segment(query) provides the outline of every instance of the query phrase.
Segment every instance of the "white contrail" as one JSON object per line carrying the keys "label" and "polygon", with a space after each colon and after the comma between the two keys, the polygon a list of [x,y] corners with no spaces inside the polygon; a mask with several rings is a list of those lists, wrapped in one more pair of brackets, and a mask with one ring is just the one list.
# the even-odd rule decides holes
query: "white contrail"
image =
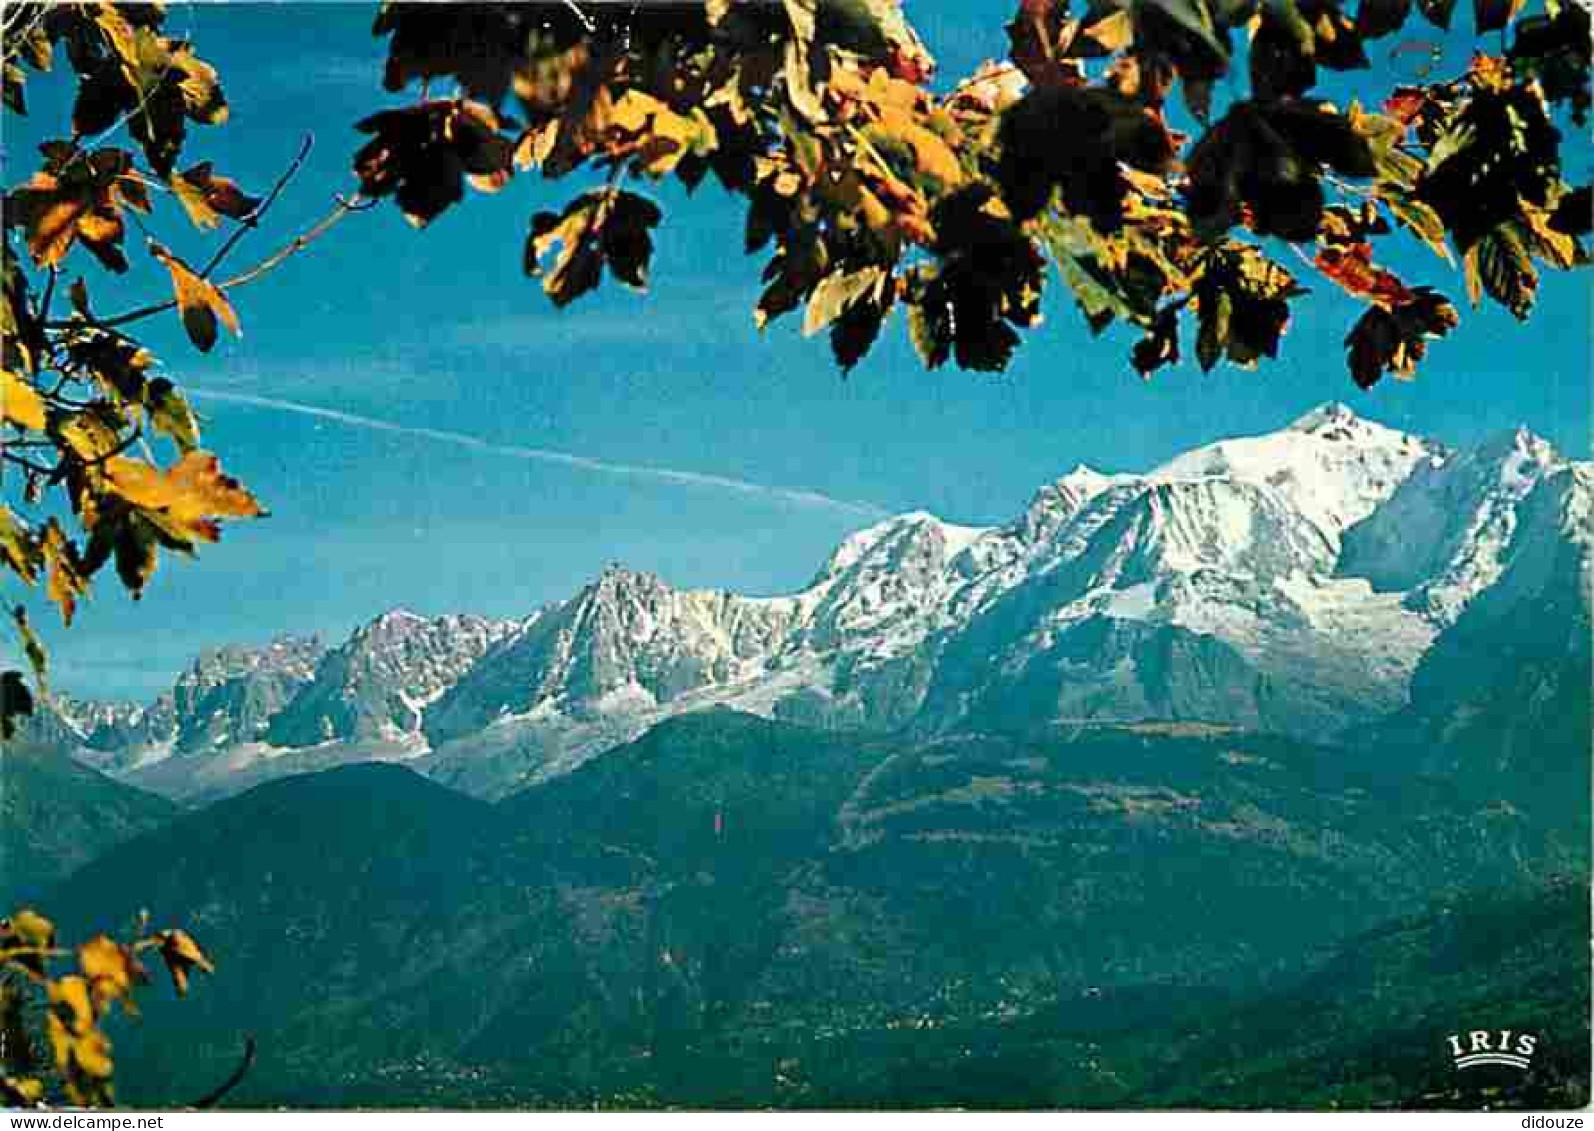
{"label": "white contrail", "polygon": [[548,449],[495,443],[464,433],[398,424],[387,420],[277,398],[188,387],[187,392],[195,399],[237,404],[297,414],[337,422],[347,426],[435,441],[503,457],[549,463],[579,470],[615,476],[626,476],[685,486],[716,489],[773,499],[804,507],[830,509],[865,518],[880,518],[889,513],[874,505],[838,499],[819,492],[760,484],[719,475],[615,462]]}

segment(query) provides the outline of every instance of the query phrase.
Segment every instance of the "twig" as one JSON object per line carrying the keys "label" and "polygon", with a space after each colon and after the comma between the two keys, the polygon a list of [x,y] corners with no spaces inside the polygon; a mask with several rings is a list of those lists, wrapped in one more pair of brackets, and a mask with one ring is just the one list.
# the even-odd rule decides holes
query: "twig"
{"label": "twig", "polygon": [[[219,289],[226,291],[254,281],[309,245],[324,234],[346,215],[366,210],[367,203],[360,195],[348,200],[339,197],[339,203],[325,218],[273,254],[247,270],[216,285]],[[88,328],[109,331],[115,327],[137,321],[175,308],[178,304],[174,298],[134,309],[111,317],[98,319],[88,324]],[[58,321],[43,323],[46,329],[68,329],[73,323]]]}
{"label": "twig", "polygon": [[118,443],[116,447],[93,458],[82,461],[85,467],[95,467],[103,464],[127,451],[143,438],[143,427],[142,422],[131,434]]}
{"label": "twig", "polygon": [[[347,202],[339,197],[339,203],[328,216],[275,253],[246,271],[217,285],[220,289],[225,290],[244,285],[267,273],[323,235],[345,216],[351,213],[365,210],[363,198],[358,194]],[[177,304],[173,300],[164,304],[162,309],[169,309]]]}
{"label": "twig", "polygon": [[58,265],[51,264],[49,268],[48,281],[40,302],[39,317],[41,321],[47,319],[54,295],[59,271]]}
{"label": "twig", "polygon": [[242,1059],[231,1075],[217,1087],[202,1097],[187,1106],[199,1110],[209,1109],[215,1106],[245,1078],[253,1064],[256,1053],[256,1042],[252,1036],[246,1036]]}
{"label": "twig", "polygon": [[258,226],[259,222],[286,186],[302,167],[313,147],[314,135],[307,132],[296,155],[263,200],[246,216],[240,220],[239,225],[198,274],[207,280],[247,233]]}

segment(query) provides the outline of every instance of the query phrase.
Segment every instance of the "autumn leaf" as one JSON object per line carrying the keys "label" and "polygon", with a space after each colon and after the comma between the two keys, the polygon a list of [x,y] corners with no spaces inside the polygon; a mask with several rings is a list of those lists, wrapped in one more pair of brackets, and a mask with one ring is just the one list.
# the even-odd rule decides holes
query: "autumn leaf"
{"label": "autumn leaf", "polygon": [[12,619],[26,657],[32,670],[37,685],[41,690],[46,688],[47,656],[43,644],[32,627],[26,608],[19,604],[12,608]]}
{"label": "autumn leaf", "polygon": [[80,973],[89,984],[93,1005],[97,1011],[103,1012],[111,1002],[120,1001],[129,1006],[134,985],[148,981],[148,974],[131,949],[102,934],[79,946],[77,954]]}
{"label": "autumn leaf", "polygon": [[44,400],[33,386],[17,374],[7,370],[0,370],[0,421],[25,429],[43,431],[46,426],[46,412]]}
{"label": "autumn leaf", "polygon": [[[528,276],[542,278],[544,290],[557,306],[563,307],[596,287],[601,280],[603,259],[594,234],[595,220],[599,202],[588,198],[578,198],[561,214],[539,212],[533,216],[524,254],[524,266]],[[557,249],[550,270],[544,271],[542,261]]]}
{"label": "autumn leaf", "polygon": [[676,170],[684,158],[691,154],[711,152],[717,143],[716,132],[708,117],[700,110],[689,116],[675,112],[664,102],[642,91],[630,90],[614,102],[608,114],[607,127],[623,139],[608,146],[609,155],[618,158],[632,158],[636,171],[654,177],[663,176]]}
{"label": "autumn leaf", "polygon": [[84,463],[95,463],[108,457],[117,451],[121,444],[117,430],[107,419],[103,406],[91,406],[72,415],[58,425],[56,431],[68,451]]}
{"label": "autumn leaf", "polygon": [[36,581],[38,569],[42,561],[41,551],[27,528],[6,505],[0,504],[0,560],[30,586]]}
{"label": "autumn leaf", "polygon": [[208,280],[198,275],[185,263],[161,245],[151,240],[149,247],[151,255],[164,265],[170,273],[178,309],[185,329],[194,346],[207,353],[216,343],[218,320],[237,336],[241,331],[237,315],[221,290]]}
{"label": "autumn leaf", "polygon": [[1507,309],[1519,320],[1526,320],[1534,304],[1539,277],[1523,241],[1513,225],[1503,224],[1479,241],[1468,253],[1464,261],[1469,293],[1475,306],[1478,302],[1481,290]]}
{"label": "autumn leaf", "polygon": [[[56,945],[56,930],[52,922],[30,908],[22,908],[9,917],[0,920],[0,951],[15,952],[12,960],[36,976],[42,977],[45,969],[45,960]],[[7,672],[3,681],[7,698],[18,693],[25,701],[25,709],[16,712],[17,700],[7,704],[5,717],[9,718],[16,714],[30,714],[32,709],[32,699],[18,672]]]}
{"label": "autumn leaf", "polygon": [[1345,340],[1348,364],[1352,378],[1363,389],[1372,388],[1386,371],[1403,380],[1412,379],[1420,361],[1425,357],[1428,341],[1448,334],[1460,322],[1456,309],[1445,297],[1425,288],[1415,288],[1408,302],[1392,308],[1372,306],[1362,315]]}
{"label": "autumn leaf", "polygon": [[1133,366],[1143,378],[1149,378],[1156,369],[1177,363],[1180,359],[1178,311],[1176,307],[1170,307],[1155,318],[1147,332],[1133,348],[1131,358]]}
{"label": "autumn leaf", "polygon": [[466,179],[478,190],[493,191],[503,186],[513,173],[515,145],[499,132],[502,122],[488,106],[465,100],[440,100],[378,113],[357,123],[356,129],[374,136],[356,154],[353,165],[363,193],[374,198],[392,195],[406,219],[415,227],[424,227],[463,197]]}
{"label": "autumn leaf", "polygon": [[1275,357],[1290,320],[1289,300],[1305,293],[1286,270],[1270,260],[1255,247],[1230,243],[1211,257],[1194,286],[1194,303],[1198,320],[1197,357],[1204,370],[1210,370],[1222,357],[1241,367],[1252,367],[1263,357]]}
{"label": "autumn leaf", "polygon": [[1320,249],[1314,261],[1320,271],[1347,292],[1388,309],[1410,302],[1414,294],[1394,274],[1373,264],[1371,244],[1359,242],[1348,246],[1327,245]]}
{"label": "autumn leaf", "polygon": [[47,570],[47,596],[59,606],[64,624],[69,627],[75,614],[77,601],[88,593],[89,583],[75,545],[67,536],[56,519],[52,516],[43,529],[39,544]]}
{"label": "autumn leaf", "polygon": [[6,1107],[23,1108],[30,1108],[39,1104],[45,1093],[44,1085],[38,1078],[0,1075],[0,1100]]}
{"label": "autumn leaf", "polygon": [[24,948],[34,950],[49,950],[55,946],[56,933],[54,923],[30,908],[23,908],[7,918],[0,920],[0,949]]}
{"label": "autumn leaf", "polygon": [[144,400],[151,424],[160,432],[171,438],[181,452],[187,453],[195,450],[199,442],[198,425],[189,402],[167,378],[157,378],[148,382],[144,392]]}
{"label": "autumn leaf", "polygon": [[222,473],[216,456],[196,450],[185,455],[171,469],[163,470],[141,460],[123,456],[108,459],[104,469],[107,486],[171,539],[185,547],[197,541],[214,542],[221,536],[217,519],[258,517],[264,513],[255,497],[236,480]]}
{"label": "autumn leaf", "polygon": [[[542,278],[545,292],[561,308],[599,285],[605,265],[620,281],[636,289],[645,289],[652,248],[651,230],[663,218],[658,206],[644,197],[620,189],[586,193],[572,201],[562,213],[541,212],[534,215],[523,255],[527,276]],[[552,267],[545,271],[542,262],[552,254]]]}
{"label": "autumn leaf", "polygon": [[600,247],[609,270],[624,284],[636,290],[646,290],[653,249],[652,230],[662,221],[662,213],[655,203],[637,194],[621,190],[614,194],[601,227]]}
{"label": "autumn leaf", "polygon": [[244,193],[234,181],[214,173],[212,163],[204,162],[172,176],[169,181],[174,194],[195,225],[202,229],[212,229],[218,226],[223,216],[240,221],[251,215],[260,204],[259,200]]}
{"label": "autumn leaf", "polygon": [[869,266],[853,272],[837,272],[823,278],[813,290],[807,306],[802,331],[805,337],[813,336],[830,325],[850,306],[867,293],[877,289],[885,277],[885,271],[880,266]]}
{"label": "autumn leaf", "polygon": [[197,968],[207,973],[214,973],[214,965],[188,933],[180,929],[168,929],[157,934],[160,954],[168,969],[177,993],[184,997],[188,991],[190,970]]}
{"label": "autumn leaf", "polygon": [[88,981],[80,975],[69,975],[49,982],[47,1028],[57,1070],[65,1081],[69,1098],[78,1103],[92,1105],[108,1103],[112,1097],[110,1082],[114,1069],[109,1040],[97,1025],[97,1015]]}
{"label": "autumn leaf", "polygon": [[124,272],[128,265],[120,246],[125,230],[120,211],[123,202],[144,203],[135,177],[131,173],[131,159],[125,151],[110,148],[49,159],[46,166],[6,198],[6,223],[22,228],[30,254],[39,267],[58,266],[78,241],[111,271]]}

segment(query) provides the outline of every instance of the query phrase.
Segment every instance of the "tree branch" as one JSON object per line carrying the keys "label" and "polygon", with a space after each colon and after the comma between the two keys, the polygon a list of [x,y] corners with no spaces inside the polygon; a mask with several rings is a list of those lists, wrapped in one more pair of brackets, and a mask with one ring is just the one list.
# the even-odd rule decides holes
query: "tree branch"
{"label": "tree branch", "polygon": [[[222,292],[248,284],[266,274],[322,236],[348,214],[367,210],[370,202],[357,195],[349,200],[339,197],[337,206],[323,219],[273,254],[245,271],[216,285]],[[109,331],[118,326],[138,321],[177,308],[175,298],[133,309],[114,316],[99,319],[87,324],[89,328]],[[43,323],[45,329],[58,330],[71,328],[75,323],[58,321]]]}
{"label": "tree branch", "polygon": [[260,221],[286,186],[302,167],[313,147],[314,134],[307,132],[296,155],[259,205],[240,221],[238,226],[198,274],[207,280],[249,231],[257,227]]}
{"label": "tree branch", "polygon": [[252,1036],[246,1036],[244,1052],[240,1062],[231,1075],[216,1088],[187,1106],[201,1110],[212,1108],[224,1098],[245,1078],[253,1064],[256,1053],[256,1042]]}

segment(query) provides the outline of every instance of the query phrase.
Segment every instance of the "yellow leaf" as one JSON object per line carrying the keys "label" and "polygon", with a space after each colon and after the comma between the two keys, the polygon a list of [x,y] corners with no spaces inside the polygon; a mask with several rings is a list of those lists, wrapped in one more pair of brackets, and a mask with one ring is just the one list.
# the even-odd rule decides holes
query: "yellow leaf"
{"label": "yellow leaf", "polygon": [[814,335],[835,321],[846,309],[871,291],[878,297],[879,290],[887,275],[882,267],[871,265],[854,272],[838,272],[826,276],[813,289],[806,311],[802,332],[805,337]]}
{"label": "yellow leaf", "polygon": [[127,1000],[135,983],[147,980],[147,974],[130,949],[102,934],[91,939],[78,948],[79,969],[89,984],[94,1006],[101,1011],[112,1001]]}
{"label": "yellow leaf", "polygon": [[1083,29],[1083,34],[1093,40],[1103,49],[1108,52],[1116,52],[1128,46],[1133,40],[1133,25],[1129,10],[1125,7]]}
{"label": "yellow leaf", "polygon": [[89,585],[76,548],[53,516],[45,526],[40,542],[40,548],[48,568],[47,595],[59,606],[65,625],[70,626],[75,612],[77,599],[87,593]]}
{"label": "yellow leaf", "polygon": [[661,100],[638,90],[629,90],[610,108],[607,126],[631,136],[617,151],[615,155],[636,156],[643,172],[657,177],[671,172],[688,153],[714,144],[717,139],[712,124],[703,118],[686,116],[676,112]]}
{"label": "yellow leaf", "polygon": [[1525,201],[1519,201],[1527,227],[1534,237],[1539,256],[1561,270],[1568,270],[1577,265],[1579,246],[1577,240],[1572,236],[1556,229],[1550,224],[1551,212]]}
{"label": "yellow leaf", "polygon": [[955,152],[939,135],[922,125],[909,112],[888,108],[882,111],[878,125],[868,132],[872,141],[889,143],[895,142],[905,146],[912,153],[917,171],[933,178],[949,189],[962,182],[964,174]]}
{"label": "yellow leaf", "polygon": [[0,504],[0,560],[29,585],[35,584],[41,556],[40,549],[27,528],[6,506]]}
{"label": "yellow leaf", "polygon": [[45,267],[59,264],[77,238],[79,221],[92,205],[91,197],[79,186],[65,186],[56,176],[40,172],[7,200],[13,219],[25,228],[29,251],[38,266]]}
{"label": "yellow leaf", "polygon": [[11,370],[0,370],[0,420],[24,428],[42,432],[46,425],[45,403],[34,387]]}
{"label": "yellow leaf", "polygon": [[7,1106],[32,1106],[38,1104],[44,1096],[44,1086],[38,1079],[29,1077],[14,1077],[8,1076],[0,1076],[0,1097],[4,1097]]}
{"label": "yellow leaf", "polygon": [[53,1015],[59,1018],[67,1033],[73,1036],[80,1036],[94,1027],[96,1016],[87,980],[79,975],[69,975],[49,982],[48,997]]}
{"label": "yellow leaf", "polygon": [[185,455],[171,469],[163,470],[141,460],[116,456],[105,463],[107,485],[118,495],[137,508],[148,521],[181,543],[218,541],[220,533],[216,519],[256,517],[264,513],[257,500],[238,481],[222,473],[216,456],[198,450]]}
{"label": "yellow leaf", "polygon": [[190,935],[180,929],[171,929],[159,933],[161,955],[167,965],[175,987],[179,995],[187,995],[189,969],[196,967],[208,973],[214,973],[214,966]]}
{"label": "yellow leaf", "polygon": [[200,276],[164,247],[151,241],[150,253],[167,268],[172,278],[174,294],[187,333],[197,348],[207,353],[216,343],[218,318],[235,336],[241,333],[238,318],[227,298],[214,284]]}
{"label": "yellow leaf", "polygon": [[55,928],[52,922],[28,908],[23,908],[8,918],[0,921],[0,949],[10,949],[18,947],[33,949],[49,949],[55,945]]}
{"label": "yellow leaf", "polygon": [[80,412],[59,426],[60,436],[74,454],[86,462],[94,462],[106,458],[121,445],[116,431],[98,415],[91,412]]}

